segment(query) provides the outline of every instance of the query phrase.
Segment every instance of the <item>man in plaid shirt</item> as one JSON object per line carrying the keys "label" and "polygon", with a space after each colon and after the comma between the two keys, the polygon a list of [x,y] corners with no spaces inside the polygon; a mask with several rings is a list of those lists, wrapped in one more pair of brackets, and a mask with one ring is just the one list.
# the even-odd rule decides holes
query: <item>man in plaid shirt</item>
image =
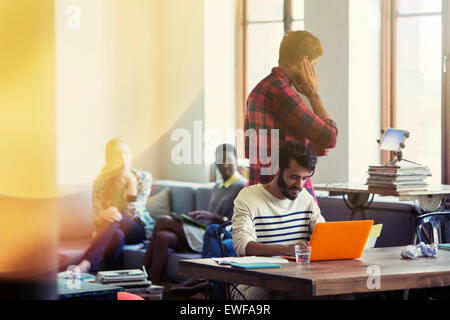
{"label": "man in plaid shirt", "polygon": [[[249,185],[261,183],[265,184],[271,181],[277,169],[271,154],[276,155],[279,147],[286,141],[298,140],[308,146],[316,156],[326,155],[329,149],[336,147],[337,127],[324,107],[318,92],[318,80],[314,69],[319,56],[323,55],[323,49],[318,39],[307,31],[292,31],[286,33],[280,46],[279,57],[279,66],[272,69],[272,73],[258,83],[248,97],[245,119],[245,144],[246,158],[250,159],[250,168]],[[304,186],[313,196],[316,201],[311,179],[307,178]],[[305,105],[298,93],[305,95],[311,104],[312,111]]]}

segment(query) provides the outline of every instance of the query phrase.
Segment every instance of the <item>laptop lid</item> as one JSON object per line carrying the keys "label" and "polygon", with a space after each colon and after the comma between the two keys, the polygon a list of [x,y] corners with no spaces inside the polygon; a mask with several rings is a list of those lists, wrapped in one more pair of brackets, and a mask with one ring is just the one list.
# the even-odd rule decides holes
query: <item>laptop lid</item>
{"label": "laptop lid", "polygon": [[311,252],[311,261],[330,260],[353,259],[361,257],[363,251],[374,222],[373,220],[364,220],[362,221],[345,221],[318,223],[316,225],[310,240]]}

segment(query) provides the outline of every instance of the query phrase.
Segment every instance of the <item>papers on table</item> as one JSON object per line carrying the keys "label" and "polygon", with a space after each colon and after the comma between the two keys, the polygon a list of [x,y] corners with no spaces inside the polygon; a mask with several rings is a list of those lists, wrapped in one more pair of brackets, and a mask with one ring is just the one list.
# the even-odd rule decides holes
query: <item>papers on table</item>
{"label": "papers on table", "polygon": [[290,262],[287,259],[278,257],[266,257],[252,256],[248,256],[246,257],[234,257],[214,258],[210,258],[213,259],[217,264],[224,265],[229,265],[232,263],[273,263],[275,264],[286,263]]}

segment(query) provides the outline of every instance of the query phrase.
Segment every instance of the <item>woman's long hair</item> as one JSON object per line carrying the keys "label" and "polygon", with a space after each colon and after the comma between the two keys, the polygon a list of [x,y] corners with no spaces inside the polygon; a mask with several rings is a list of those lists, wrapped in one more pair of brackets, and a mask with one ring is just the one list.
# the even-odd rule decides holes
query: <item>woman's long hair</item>
{"label": "woman's long hair", "polygon": [[119,148],[120,144],[125,144],[125,142],[118,138],[116,138],[109,141],[106,146],[105,153],[105,164],[101,172],[101,176],[110,176],[117,172],[117,171],[121,169],[122,161]]}
{"label": "woman's long hair", "polygon": [[119,171],[120,172],[123,167],[123,159],[121,153],[122,152],[119,148],[120,144],[121,145],[126,143],[120,139],[116,138],[109,141],[106,146],[105,153],[105,164],[98,178],[104,181],[105,193],[106,198],[108,201],[112,201],[116,191],[114,183],[114,179]]}

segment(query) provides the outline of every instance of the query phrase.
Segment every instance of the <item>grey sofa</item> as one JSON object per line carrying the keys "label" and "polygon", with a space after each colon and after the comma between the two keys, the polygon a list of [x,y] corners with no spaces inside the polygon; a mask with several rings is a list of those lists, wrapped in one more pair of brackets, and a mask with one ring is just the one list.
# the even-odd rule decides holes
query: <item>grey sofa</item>
{"label": "grey sofa", "polygon": [[[58,258],[61,272],[69,264],[77,263],[81,258],[84,253],[90,246],[94,229],[93,222],[92,199],[92,189],[89,185],[88,187],[69,194],[59,199],[58,208],[59,243],[58,248]],[[204,210],[208,209],[210,196],[213,183],[202,184],[165,180],[161,180],[153,182],[152,193],[152,197],[165,189],[169,189],[170,197],[170,211],[180,213],[186,213],[195,210]],[[124,247],[124,268],[141,268],[142,266],[146,249],[142,243],[138,245],[129,245]],[[199,258],[201,255],[197,253],[187,252],[177,253],[172,250],[169,254],[165,279],[171,281],[179,281],[183,279],[177,272],[177,264],[180,259],[193,258]]]}
{"label": "grey sofa", "polygon": [[[87,189],[80,192],[69,195],[60,199],[60,215],[59,228],[60,234],[59,257],[61,265],[78,257],[89,247],[93,230],[91,198],[91,190]],[[403,246],[410,244],[414,231],[415,214],[413,202],[398,202],[395,198],[387,197],[376,197],[370,208],[366,210],[367,219],[373,219],[375,224],[382,223],[383,229],[379,238],[376,243],[376,247]],[[152,192],[152,196],[167,188],[170,192],[170,210],[179,213],[185,213],[195,210],[204,210],[208,208],[213,183],[201,184],[166,180],[154,181]],[[325,192],[316,192],[320,208],[324,217],[328,221],[348,220],[351,212],[345,205],[341,197],[331,197]],[[178,275],[178,260],[202,257],[199,253],[170,251],[166,269],[165,280],[176,282],[183,280],[183,276]],[[145,253],[145,248],[143,244],[124,247],[124,268],[141,268]],[[356,215],[355,219],[362,219]]]}

